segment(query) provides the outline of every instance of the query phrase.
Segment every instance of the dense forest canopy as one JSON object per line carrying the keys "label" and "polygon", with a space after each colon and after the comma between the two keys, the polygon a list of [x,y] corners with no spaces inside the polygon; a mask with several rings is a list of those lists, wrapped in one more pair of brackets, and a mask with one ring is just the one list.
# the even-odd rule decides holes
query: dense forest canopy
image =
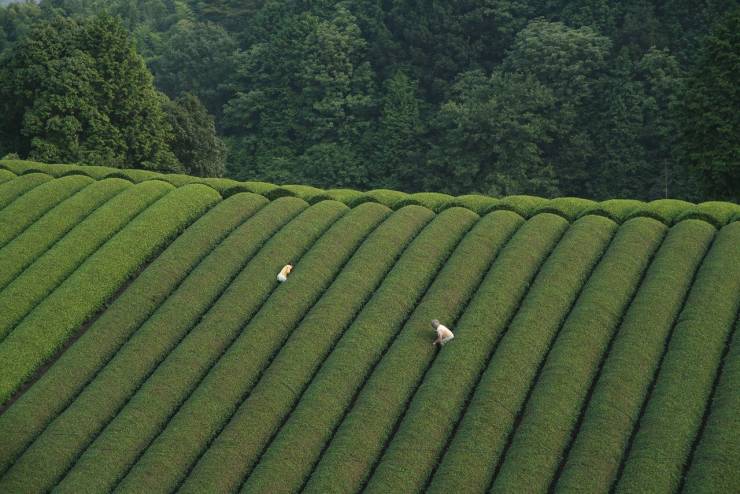
{"label": "dense forest canopy", "polygon": [[600,0],[344,0],[43,0],[0,7],[0,156],[11,153],[40,160],[141,167],[289,183],[302,182],[322,187],[391,188],[407,191],[431,190],[452,193],[571,195],[599,199],[612,197],[738,200],[740,193],[740,3],[729,0],[630,0],[619,2]]}

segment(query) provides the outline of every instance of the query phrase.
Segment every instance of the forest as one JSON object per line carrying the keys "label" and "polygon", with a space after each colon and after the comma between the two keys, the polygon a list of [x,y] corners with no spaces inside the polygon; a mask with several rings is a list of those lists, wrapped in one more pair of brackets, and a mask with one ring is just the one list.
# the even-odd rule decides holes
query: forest
{"label": "forest", "polygon": [[53,163],[73,163],[138,168],[282,183],[303,183],[325,188],[395,189],[407,192],[432,191],[459,194],[574,196],[602,200],[615,197],[641,199],[738,200],[740,193],[740,2],[729,0],[573,0],[212,0],[43,0],[11,3],[0,8],[0,155]]}

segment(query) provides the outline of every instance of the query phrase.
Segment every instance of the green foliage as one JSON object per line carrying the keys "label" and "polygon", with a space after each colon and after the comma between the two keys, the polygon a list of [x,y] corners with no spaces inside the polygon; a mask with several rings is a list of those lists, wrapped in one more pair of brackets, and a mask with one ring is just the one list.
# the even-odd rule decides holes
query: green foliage
{"label": "green foliage", "polygon": [[[243,334],[226,352],[226,356],[203,382],[204,386],[197,391],[198,403],[187,403],[187,418],[177,416],[175,434],[160,436],[153,452],[144,459],[143,470],[134,471],[120,487],[123,491],[134,492],[149,488],[149,472],[166,470],[166,474],[156,476],[172,488],[183,480],[188,470],[208,447],[213,434],[219,434],[208,450],[211,458],[226,446],[231,452],[222,457],[219,464],[229,463],[229,472],[211,484],[213,489],[221,489],[248,468],[248,458],[254,459],[271,432],[270,423],[279,424],[284,400],[296,397],[298,391],[296,379],[309,379],[310,370],[299,367],[286,375],[281,373],[308,360],[321,358],[316,345],[324,338],[329,338],[342,329],[342,319],[353,317],[357,308],[347,307],[345,315],[327,311],[327,307],[342,307],[337,298],[346,296],[347,282],[341,279],[346,272],[347,278],[356,284],[358,278],[345,270],[357,264],[355,250],[389,213],[387,208],[377,205],[367,205],[350,212],[335,224],[298,263],[284,289],[278,290],[243,330]],[[163,465],[156,451],[168,450],[173,444],[186,451],[178,463]],[[355,304],[363,304],[362,290],[372,290],[357,283],[354,288],[360,292]],[[203,407],[202,403],[211,403],[217,395],[224,405]],[[285,385],[296,392],[288,397],[281,391]],[[374,282],[370,271],[365,269],[369,284]],[[255,360],[245,370],[242,362]],[[290,297],[291,303],[285,306],[283,297]],[[308,345],[316,352],[306,352]],[[194,427],[202,432],[194,435]],[[269,358],[262,364],[263,355]],[[377,255],[377,244],[372,254]],[[343,274],[336,277],[341,267]],[[278,329],[287,323],[285,330]],[[256,376],[260,377],[258,386]]]}
{"label": "green foliage", "polygon": [[729,351],[724,357],[721,373],[705,428],[693,456],[691,464],[686,475],[685,491],[698,493],[729,492],[740,482],[740,472],[734,467],[740,463],[740,426],[737,419],[737,411],[740,407],[740,374],[740,321],[735,326],[733,339],[729,343]]}
{"label": "green foliage", "polygon": [[459,424],[456,433],[429,486],[430,492],[449,492],[450,486],[464,481],[465,490],[473,492],[484,490],[488,486],[515,424],[515,418],[537,376],[538,369],[556,335],[607,246],[616,228],[610,220],[592,215],[572,224],[542,266],[497,347],[477,385],[466,412]]}
{"label": "green foliage", "polygon": [[[485,228],[491,219],[477,221],[474,226],[470,220],[463,222],[463,217],[458,217],[459,228],[470,228],[456,247],[430,287],[415,307],[398,334],[390,343],[379,362],[375,365],[358,391],[353,405],[342,419],[306,486],[307,492],[324,492],[332,485],[340,485],[347,490],[357,490],[373,471],[373,466],[384,450],[407,403],[436,354],[430,338],[434,333],[429,322],[437,317],[452,327],[466,308],[496,255],[518,225],[517,221],[504,221],[492,228]],[[465,210],[452,208],[442,212],[439,217],[454,217]],[[282,478],[273,475],[275,485],[279,491],[292,490],[292,486],[282,487]]]}
{"label": "green foliage", "polygon": [[132,188],[117,196],[96,211],[85,221],[68,232],[30,266],[0,291],[0,338],[5,338],[20,321],[73,273],[104,244],[121,230],[133,219],[150,205],[172,189],[170,185],[159,182],[151,182]]}
{"label": "green foliage", "polygon": [[737,83],[740,78],[740,7],[722,17],[702,43],[697,60],[688,79],[686,92],[683,98],[682,137],[681,141],[686,162],[697,177],[706,195],[715,199],[740,200],[740,121],[737,110],[740,105],[740,90]]}
{"label": "green foliage", "polygon": [[55,207],[31,225],[0,250],[0,289],[4,288],[8,283],[29,267],[31,263],[79,223],[84,220],[107,201],[130,186],[129,182],[118,179],[106,179],[92,184]]}
{"label": "green foliage", "polygon": [[718,370],[718,365],[735,323],[740,303],[740,265],[738,251],[740,244],[740,223],[735,222],[723,228],[718,234],[693,284],[685,304],[676,322],[672,337],[660,366],[650,398],[642,415],[630,449],[627,453],[623,471],[616,485],[615,492],[670,492],[679,489],[684,466],[689,459],[694,439],[701,429],[705,410]]}
{"label": "green foliage", "polygon": [[169,143],[173,152],[187,174],[204,177],[221,177],[225,171],[226,149],[222,140],[217,136],[213,117],[209,115],[205,108],[197,97],[186,92],[173,101],[163,100],[163,107],[172,130],[172,137]]}
{"label": "green foliage", "polygon": [[90,20],[78,22],[61,17],[39,24],[13,48],[12,54],[0,65],[0,92],[3,113],[9,117],[4,121],[0,146],[42,161],[73,162],[119,166],[141,166],[154,169],[175,170],[180,166],[168,146],[169,130],[149,73],[120,22],[108,17],[97,17]]}
{"label": "green foliage", "polygon": [[53,207],[92,182],[91,178],[78,176],[46,182],[28,192],[0,211],[0,248],[5,245]]}
{"label": "green foliage", "polygon": [[647,397],[652,379],[659,366],[661,356],[692,283],[694,275],[713,239],[716,230],[707,224],[695,221],[686,221],[669,230],[621,324],[610,351],[606,357],[584,414],[580,429],[564,462],[562,472],[554,487],[556,492],[569,492],[576,488],[594,492],[609,491],[615,480],[632,431],[637,425],[642,405]]}
{"label": "green foliage", "polygon": [[[0,363],[5,371],[0,382],[0,401],[5,401],[11,393],[62,346],[69,336],[102,307],[111,295],[149,259],[158,252],[186,227],[221,198],[211,188],[195,185],[174,190],[142,213],[88,259],[50,295],[43,299],[14,329],[12,333],[5,338],[0,346]],[[3,294],[18,286],[13,283],[4,290]]]}
{"label": "green foliage", "polygon": [[542,147],[551,140],[554,126],[543,114],[551,111],[554,101],[551,93],[531,76],[497,72],[488,77],[480,71],[464,73],[452,89],[453,97],[443,105],[436,119],[434,132],[440,136],[440,143],[432,153],[431,163],[432,173],[422,176],[421,188],[456,193],[475,191],[498,196],[530,192],[547,196],[557,194],[557,179],[542,158]]}
{"label": "green foliage", "polygon": [[[517,230],[502,249],[464,313],[455,325],[456,340],[439,353],[417,390],[398,428],[368,484],[368,491],[375,492],[385,489],[404,491],[423,490],[432,473],[443,448],[465,406],[467,396],[471,393],[492,349],[516,310],[539,267],[567,228],[562,219],[547,215],[540,215],[525,223],[512,212],[493,212],[484,218],[492,224],[505,223],[517,226]],[[439,400],[439,389],[445,389],[445,400]]]}
{"label": "green foliage", "polygon": [[48,182],[52,177],[42,173],[30,173],[12,179],[0,184],[0,209],[6,207],[19,197],[36,187]]}
{"label": "green foliage", "polygon": [[158,88],[173,98],[185,92],[195,95],[206,107],[211,114],[220,116],[222,108],[232,94],[229,85],[235,74],[234,68],[236,63],[237,47],[232,37],[220,25],[183,20],[168,31],[155,59],[150,64]]}
{"label": "green foliage", "polygon": [[[324,294],[323,288],[329,284],[365,235],[376,226],[389,211],[385,208],[376,206],[352,210],[324,232],[317,223],[316,232],[323,235],[314,247],[297,261],[307,267],[291,276],[291,284],[278,289],[257,313],[246,327],[230,327],[218,337],[212,326],[198,326],[188,334],[158,367],[116,417],[85,451],[57,488],[61,492],[77,492],[79,488],[112,489],[128,467],[158,434],[182,402],[202,382],[214,382],[214,377],[207,377],[218,358],[232,359],[237,368],[229,370],[225,360],[221,360],[215,372],[221,375],[215,381],[243,397],[236,382],[226,380],[228,375],[242,383],[248,380],[244,367],[244,361],[254,362],[256,371],[259,349],[254,332],[265,335],[275,343],[285,341],[278,330],[290,331],[294,326],[284,324],[291,316],[299,321],[313,304],[311,297],[301,298],[297,293],[313,294],[314,301]],[[100,455],[100,451],[109,451],[112,444],[118,450],[116,456]],[[318,210],[339,206],[337,203],[324,203]],[[224,305],[218,304],[208,315],[214,316]],[[156,411],[149,406],[153,398],[159,403]],[[201,430],[206,431],[205,422],[198,422]],[[216,396],[224,399],[226,394],[216,392]],[[328,222],[331,215],[325,214],[323,220]],[[268,350],[267,355],[274,355],[274,350]],[[311,266],[318,266],[311,274]],[[289,305],[280,295],[291,301]],[[259,297],[255,297],[255,303],[259,303]],[[278,283],[273,276],[273,285]],[[146,416],[141,414],[147,408]],[[295,260],[298,256],[289,256]]]}
{"label": "green foliage", "polygon": [[631,220],[620,227],[606,252],[583,289],[574,308],[570,312],[551,347],[535,384],[521,414],[521,418],[505,457],[492,486],[492,492],[516,492],[531,489],[535,491],[547,490],[553,480],[575,428],[592,382],[597,374],[601,358],[620,323],[623,314],[629,306],[645,272],[667,229],[662,223],[646,218]]}
{"label": "green foliage", "polygon": [[[50,370],[9,409],[0,417],[0,430],[4,434],[16,433],[15,440],[0,443],[0,471],[4,472],[21,453],[44,429],[47,425],[67,407],[98,374],[99,365],[110,360],[161,305],[225,237],[265,204],[265,199],[248,194],[242,194],[217,205],[192,225],[165,250],[109,307],[90,327],[78,341],[62,355]],[[111,190],[124,187],[129,182],[109,180],[102,182]],[[272,220],[279,220],[278,208],[271,211]],[[251,229],[252,233],[258,238],[257,229]]]}
{"label": "green foliage", "polygon": [[[368,192],[165,174],[149,171],[0,160],[0,188],[9,204],[0,213],[0,322],[7,328],[0,346],[0,436],[0,491],[161,490],[325,491],[330,490],[406,491],[497,490],[606,491],[650,484],[649,490],[682,490],[706,481],[706,489],[731,483],[734,476],[732,359],[738,303],[737,204],[615,200],[600,203],[576,198],[457,196],[380,189]],[[456,332],[456,339],[437,353],[431,347],[431,318],[440,318]],[[298,261],[288,283],[278,284],[274,274],[289,260]]]}

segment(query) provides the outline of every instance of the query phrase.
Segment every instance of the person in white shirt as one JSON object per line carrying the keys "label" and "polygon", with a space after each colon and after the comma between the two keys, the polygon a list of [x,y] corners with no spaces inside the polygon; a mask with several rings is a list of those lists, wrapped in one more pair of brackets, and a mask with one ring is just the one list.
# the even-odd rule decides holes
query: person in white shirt
{"label": "person in white shirt", "polygon": [[281,269],[277,276],[277,280],[282,283],[283,282],[287,281],[287,277],[291,272],[293,268],[293,264],[292,263],[288,263]]}
{"label": "person in white shirt", "polygon": [[434,319],[432,322],[432,327],[436,330],[437,334],[437,339],[433,342],[433,346],[439,343],[441,346],[453,339],[454,335],[450,329],[440,323],[438,320]]}

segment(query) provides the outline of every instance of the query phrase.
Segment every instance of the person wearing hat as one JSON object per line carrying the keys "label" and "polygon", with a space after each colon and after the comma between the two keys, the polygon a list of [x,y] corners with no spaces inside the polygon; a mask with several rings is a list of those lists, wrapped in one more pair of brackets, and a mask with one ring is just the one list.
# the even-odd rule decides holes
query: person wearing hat
{"label": "person wearing hat", "polygon": [[281,269],[277,276],[277,280],[282,283],[286,281],[288,276],[291,272],[293,268],[293,264],[292,263],[288,263]]}
{"label": "person wearing hat", "polygon": [[437,339],[433,342],[433,346],[439,343],[441,346],[453,339],[454,335],[450,329],[440,323],[439,320],[434,319],[432,322],[432,327],[436,330],[437,334]]}

